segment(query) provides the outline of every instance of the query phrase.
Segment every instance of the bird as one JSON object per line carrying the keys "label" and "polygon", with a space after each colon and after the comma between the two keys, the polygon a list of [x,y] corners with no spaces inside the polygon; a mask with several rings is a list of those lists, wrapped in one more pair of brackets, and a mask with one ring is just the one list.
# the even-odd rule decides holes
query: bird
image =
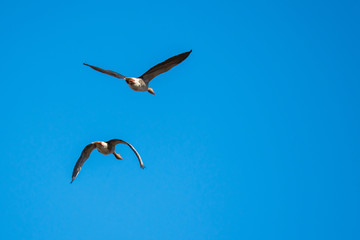
{"label": "bird", "polygon": [[130,144],[125,141],[118,139],[113,139],[106,142],[100,141],[93,142],[85,147],[82,152],[74,167],[72,175],[72,179],[71,183],[73,182],[79,173],[82,167],[85,162],[89,157],[91,153],[95,148],[101,153],[105,155],[113,154],[114,155],[116,159],[121,160],[123,159],[120,154],[116,153],[115,150],[115,146],[118,144],[125,144],[129,146],[133,151],[137,157],[141,168],[144,169],[145,167],[140,156],[134,147]]}
{"label": "bird", "polygon": [[145,92],[147,91],[155,96],[155,93],[153,89],[148,87],[150,81],[157,76],[169,70],[183,61],[189,56],[192,51],[191,49],[190,51],[179,54],[168,59],[158,64],[151,68],[146,72],[139,77],[138,78],[134,77],[127,77],[111,70],[107,70],[94,66],[84,63],[83,64],[90,67],[95,70],[109,75],[120,79],[124,79],[131,89],[138,92]]}

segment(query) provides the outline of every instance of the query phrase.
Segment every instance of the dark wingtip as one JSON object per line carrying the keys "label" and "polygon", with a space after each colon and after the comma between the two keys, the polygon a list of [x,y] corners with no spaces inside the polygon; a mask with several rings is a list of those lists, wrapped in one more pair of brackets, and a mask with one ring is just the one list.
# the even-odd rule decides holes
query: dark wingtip
{"label": "dark wingtip", "polygon": [[192,51],[191,49],[190,51],[189,51],[185,53],[187,58],[188,55],[189,56]]}

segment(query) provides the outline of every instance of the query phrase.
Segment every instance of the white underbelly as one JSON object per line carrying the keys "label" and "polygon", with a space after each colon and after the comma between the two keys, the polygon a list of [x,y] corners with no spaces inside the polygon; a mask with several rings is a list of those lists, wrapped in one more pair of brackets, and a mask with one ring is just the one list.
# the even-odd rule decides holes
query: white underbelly
{"label": "white underbelly", "polygon": [[140,85],[132,84],[134,85],[129,85],[130,88],[135,91],[142,92],[147,91],[147,89],[148,89],[146,85]]}

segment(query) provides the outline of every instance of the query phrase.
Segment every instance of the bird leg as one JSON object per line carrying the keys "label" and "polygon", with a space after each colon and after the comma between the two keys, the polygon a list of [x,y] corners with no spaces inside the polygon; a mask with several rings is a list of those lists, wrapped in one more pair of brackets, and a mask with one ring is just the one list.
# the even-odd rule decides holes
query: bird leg
{"label": "bird leg", "polygon": [[148,88],[148,92],[154,95],[155,95],[155,93],[152,88]]}
{"label": "bird leg", "polygon": [[119,153],[118,155],[115,151],[113,154],[114,155],[116,159],[120,160],[124,160],[123,159]]}

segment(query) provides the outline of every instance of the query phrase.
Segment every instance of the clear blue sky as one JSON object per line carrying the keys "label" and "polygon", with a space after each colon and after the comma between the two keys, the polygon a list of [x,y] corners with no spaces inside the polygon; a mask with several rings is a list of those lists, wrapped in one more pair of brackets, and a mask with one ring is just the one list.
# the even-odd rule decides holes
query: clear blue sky
{"label": "clear blue sky", "polygon": [[[1,77],[0,104],[2,113],[0,121],[1,146],[0,189],[0,239],[54,240],[73,239],[173,239],[275,239],[360,239],[360,148],[359,109],[360,101],[359,18],[360,6],[358,1],[250,1],[65,1],[8,1],[0,4],[1,53],[0,58]],[[183,63],[153,80],[150,85],[157,95],[134,92],[121,80],[101,74],[81,64],[85,62],[131,76],[139,76],[154,64],[191,49],[193,53]],[[125,160],[121,161],[94,151],[73,184],[69,184],[73,168],[84,146],[91,142],[119,138],[133,144],[140,153],[147,168],[142,171],[130,149],[123,145],[116,147]]]}

